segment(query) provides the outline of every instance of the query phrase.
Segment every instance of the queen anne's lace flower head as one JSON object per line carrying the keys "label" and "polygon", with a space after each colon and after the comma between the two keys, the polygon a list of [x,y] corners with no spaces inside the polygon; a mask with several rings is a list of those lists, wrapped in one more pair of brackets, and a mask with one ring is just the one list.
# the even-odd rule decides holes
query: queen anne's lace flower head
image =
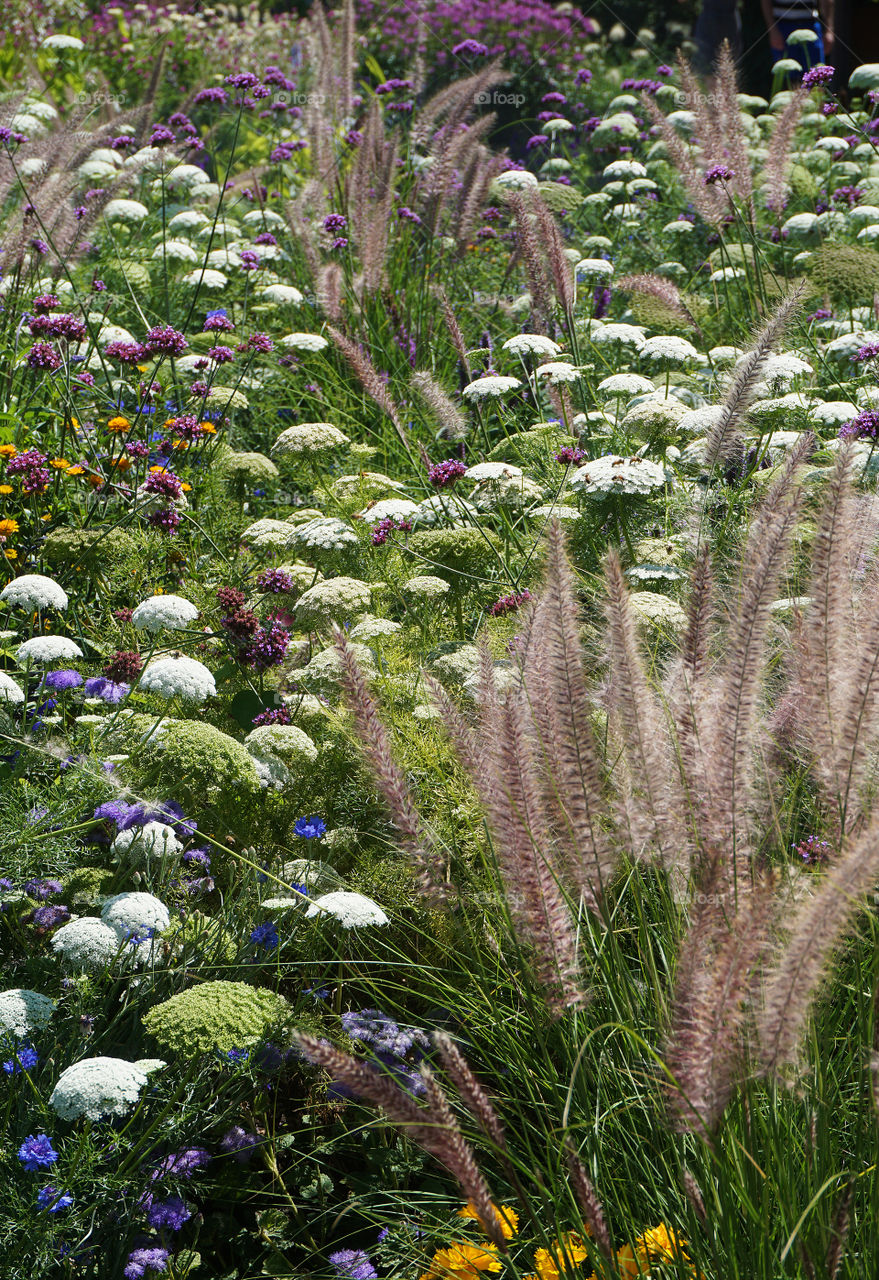
{"label": "queen anne's lace flower head", "polygon": [[327,340],[318,334],[302,333],[297,332],[286,335],[279,339],[279,345],[289,349],[315,353],[322,351],[329,345]]}
{"label": "queen anne's lace flower head", "polygon": [[304,731],[293,725],[274,724],[261,726],[250,732],[244,740],[244,744],[254,757],[269,756],[278,758],[288,767],[292,767],[314,764],[318,758],[318,751],[313,741]]}
{"label": "queen anne's lace flower head", "polygon": [[73,640],[62,636],[45,635],[34,637],[24,642],[16,652],[17,661],[23,666],[29,663],[40,665],[49,665],[61,659],[83,658],[82,650]]}
{"label": "queen anne's lace flower head", "polygon": [[520,380],[512,377],[493,375],[486,375],[470,383],[464,387],[462,394],[465,399],[473,401],[489,398],[498,398],[517,388],[521,385]]}
{"label": "queen anne's lace flower head", "polygon": [[7,604],[30,611],[47,609],[64,610],[68,604],[68,596],[58,583],[46,576],[35,574],[26,574],[12,580],[0,592],[0,600]]}
{"label": "queen anne's lace flower head", "polygon": [[21,704],[25,701],[25,697],[24,693],[18,684],[9,676],[4,672],[0,671],[0,703],[7,703],[15,705]]}
{"label": "queen anne's lace flower head", "polygon": [[53,934],[52,947],[64,961],[73,967],[93,971],[103,970],[117,954],[121,945],[115,931],[102,921],[94,917],[83,917],[64,925]]}
{"label": "queen anne's lace flower head", "polygon": [[604,259],[598,258],[582,258],[575,265],[574,271],[578,279],[586,283],[597,283],[610,278],[614,273],[614,268],[612,263]]}
{"label": "queen anne's lace flower head", "polygon": [[450,590],[450,584],[444,579],[431,575],[418,575],[405,582],[402,589],[408,594],[425,599],[437,599],[447,594]]}
{"label": "queen anne's lace flower head", "polygon": [[290,534],[291,527],[287,522],[265,517],[251,523],[241,534],[241,541],[252,548],[275,550],[285,550]]}
{"label": "queen anne's lace flower head", "polygon": [[511,463],[498,461],[494,462],[482,462],[468,468],[465,474],[465,478],[474,482],[495,481],[510,477],[520,477],[524,474],[522,469]]}
{"label": "queen anne's lace flower head", "polygon": [[288,527],[288,540],[287,545],[317,552],[338,552],[357,544],[359,540],[355,531],[343,521],[335,517],[323,517],[310,520],[300,525]]}
{"label": "queen anne's lace flower head", "polygon": [[493,186],[502,190],[510,190],[515,191],[537,187],[538,183],[536,175],[526,170],[507,170],[496,177],[493,181]]}
{"label": "queen anne's lace flower head", "polygon": [[247,1047],[264,1038],[272,1026],[284,1018],[289,1007],[285,999],[270,990],[251,986],[242,982],[209,981],[184,991],[151,1009],[143,1018],[144,1027],[168,1054],[188,1056]]}
{"label": "queen anne's lace flower head", "polygon": [[630,593],[629,602],[638,620],[649,625],[660,627],[669,627],[680,631],[686,624],[686,614],[679,604],[665,596],[653,591],[640,591]]}
{"label": "queen anne's lace flower head", "polygon": [[138,865],[176,859],[183,848],[172,827],[161,822],[151,821],[140,827],[133,827],[119,832],[111,846],[111,851],[115,856],[129,860]]}
{"label": "queen anne's lace flower head", "polygon": [[[139,935],[159,933],[165,930],[170,925],[170,914],[166,905],[158,898],[148,892],[129,892],[115,895],[106,900],[102,908],[101,915],[103,922],[115,931],[121,940],[135,934]],[[128,835],[130,832],[124,832],[120,835]]]}
{"label": "queen anne's lace flower head", "polygon": [[594,460],[578,469],[569,479],[568,484],[573,491],[589,494],[646,494],[665,485],[667,481],[665,470],[661,465],[640,457],[623,458],[617,455],[607,455]]}
{"label": "queen anne's lace flower head", "polygon": [[401,624],[392,620],[375,617],[365,617],[349,629],[349,635],[352,640],[368,643],[375,640],[386,638],[399,632],[402,628]]}
{"label": "queen anne's lace flower head", "polygon": [[386,519],[400,522],[412,519],[419,509],[419,505],[409,499],[398,497],[391,497],[377,502],[357,515],[366,525],[375,525]]}
{"label": "queen anne's lace flower head", "polygon": [[118,221],[134,223],[141,223],[149,214],[147,207],[137,200],[129,199],[115,199],[108,202],[103,211],[103,216],[109,221]]}
{"label": "queen anne's lace flower head", "polygon": [[505,341],[502,349],[518,356],[525,355],[533,355],[544,358],[557,356],[561,352],[561,347],[551,339],[542,335],[532,334],[519,334]]}
{"label": "queen anne's lace flower head", "polygon": [[697,362],[701,357],[694,346],[685,339],[674,335],[657,335],[646,340],[639,352],[640,358],[650,363],[682,366]]}
{"label": "queen anne's lace flower head", "polygon": [[561,385],[577,381],[580,377],[580,369],[566,361],[552,361],[541,365],[536,370],[536,375],[546,380],[552,385]]}
{"label": "queen anne's lace flower head", "polygon": [[326,919],[333,918],[345,929],[363,927],[369,925],[386,925],[390,922],[383,909],[370,898],[355,892],[341,890],[322,895],[310,904],[306,914],[306,918],[319,917]]}
{"label": "queen anne's lace flower head", "polygon": [[183,630],[198,617],[198,610],[194,604],[182,597],[172,594],[154,596],[143,601],[132,611],[131,622],[136,628],[157,634],[163,630]]}
{"label": "queen anne's lace flower head", "polygon": [[207,697],[216,695],[216,685],[213,675],[207,667],[197,660],[181,655],[162,658],[149,663],[141,675],[140,689],[150,692],[154,692],[169,700],[175,696],[198,703],[203,702]]}
{"label": "queen anne's lace flower head", "polygon": [[298,624],[307,629],[312,629],[336,620],[342,621],[369,608],[371,594],[370,584],[358,579],[341,576],[323,581],[306,590],[295,606],[295,616]]}
{"label": "queen anne's lace flower head", "polygon": [[284,430],[277,438],[273,446],[273,452],[278,454],[309,455],[333,452],[341,449],[350,443],[350,438],[331,423],[323,422],[308,422],[292,426]]}
{"label": "queen anne's lace flower head", "polygon": [[147,1074],[135,1064],[114,1057],[94,1057],[82,1060],[65,1069],[62,1073],[49,1099],[49,1104],[61,1118],[70,1121],[82,1118],[97,1120],[106,1115],[123,1115],[138,1103],[142,1089],[147,1083]]}
{"label": "queen anne's lace flower head", "polygon": [[626,398],[634,395],[654,393],[654,384],[647,378],[635,373],[620,373],[609,376],[599,383],[597,389],[599,393],[607,399],[616,398]]}
{"label": "queen anne's lace flower head", "polygon": [[30,989],[13,988],[0,993],[0,1039],[6,1038],[24,1040],[47,1026],[56,1007],[56,1002],[50,998]]}

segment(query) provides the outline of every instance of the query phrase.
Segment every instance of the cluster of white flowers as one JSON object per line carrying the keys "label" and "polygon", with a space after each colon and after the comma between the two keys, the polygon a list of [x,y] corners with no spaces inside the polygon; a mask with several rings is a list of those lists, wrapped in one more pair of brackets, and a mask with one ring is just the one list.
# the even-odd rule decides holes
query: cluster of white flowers
{"label": "cluster of white flowers", "polygon": [[313,519],[292,528],[288,535],[288,546],[296,546],[317,551],[340,551],[358,543],[358,538],[353,529],[343,521],[335,517],[323,517]]}
{"label": "cluster of white flowers", "polygon": [[503,191],[517,191],[537,187],[538,183],[537,177],[531,171],[510,169],[500,174],[493,181],[492,186]]}
{"label": "cluster of white flowers", "polygon": [[11,1038],[22,1040],[43,1029],[47,1026],[56,1007],[56,1002],[50,998],[30,989],[14,988],[0,993],[0,1038]]}
{"label": "cluster of white flowers", "polygon": [[366,617],[357,622],[349,631],[350,639],[367,643],[394,635],[402,629],[402,625],[398,622],[387,619],[375,617]]}
{"label": "cluster of white flowers", "polygon": [[580,377],[580,369],[566,361],[553,361],[540,365],[536,370],[536,376],[544,379],[552,385],[562,385],[577,381]]}
{"label": "cluster of white flowers", "polygon": [[113,199],[107,203],[103,210],[103,216],[109,221],[120,221],[138,224],[148,217],[149,211],[145,205],[135,199]]}
{"label": "cluster of white flowers", "polygon": [[611,375],[600,382],[597,388],[598,392],[608,399],[619,398],[625,398],[636,395],[653,393],[654,389],[653,383],[647,378],[635,373],[620,373]]}
{"label": "cluster of white flowers", "polygon": [[502,349],[508,351],[515,356],[532,355],[543,357],[553,357],[560,353],[561,347],[551,339],[542,335],[524,333],[514,336],[503,343]]}
{"label": "cluster of white flowers", "polygon": [[0,592],[0,600],[8,605],[30,611],[47,609],[64,610],[68,604],[68,596],[61,586],[51,578],[37,574],[26,574],[12,580]]}
{"label": "cluster of white flowers", "polygon": [[450,584],[444,579],[431,575],[417,575],[404,583],[403,590],[408,594],[427,599],[437,599],[447,594],[450,589]]}
{"label": "cluster of white flowers", "polygon": [[[168,908],[159,898],[148,892],[126,892],[108,898],[102,906],[101,918],[105,924],[114,930],[120,939],[125,940],[132,934],[159,933],[167,929],[170,923],[170,914]],[[161,824],[148,824],[156,827]]]}
{"label": "cluster of white flowers", "polygon": [[282,337],[278,340],[280,345],[288,349],[297,350],[314,353],[322,351],[329,345],[327,340],[320,335],[307,333],[292,333]]}
{"label": "cluster of white flowers", "polygon": [[252,522],[241,534],[241,541],[252,549],[277,550],[282,550],[286,548],[290,534],[290,526],[287,522],[267,517]]}
{"label": "cluster of white flowers", "polygon": [[259,296],[269,302],[279,305],[298,305],[304,301],[304,296],[298,289],[293,286],[280,283],[275,283],[267,286],[261,291]]}
{"label": "cluster of white flowers", "polygon": [[517,388],[521,385],[520,380],[512,377],[496,375],[486,375],[470,383],[464,387],[462,394],[465,399],[473,401],[489,398],[498,398]]}
{"label": "cluster of white flowers", "polygon": [[307,918],[333,918],[345,929],[357,928],[372,925],[389,925],[389,918],[379,905],[367,896],[352,891],[338,890],[320,896],[310,904],[306,913]]}
{"label": "cluster of white flowers", "polygon": [[529,477],[521,475],[504,475],[495,480],[487,480],[478,485],[473,496],[478,509],[482,511],[491,511],[499,509],[520,510],[537,502],[545,495],[541,485]]}
{"label": "cluster of white flowers", "polygon": [[412,519],[419,509],[417,504],[409,499],[398,497],[382,499],[358,514],[358,518],[368,525],[374,525],[386,519],[401,521]]}
{"label": "cluster of white flowers", "polygon": [[597,283],[610,278],[614,273],[613,263],[601,258],[587,258],[579,259],[574,268],[576,278],[585,283]]}
{"label": "cluster of white flowers", "polygon": [[665,470],[661,465],[640,457],[627,458],[616,455],[605,455],[579,468],[569,479],[568,484],[573,491],[589,494],[646,494],[665,485],[667,481]]}
{"label": "cluster of white flowers", "polygon": [[63,1071],[49,1099],[49,1104],[62,1119],[70,1121],[85,1118],[95,1121],[106,1115],[121,1116],[137,1104],[142,1090],[148,1081],[147,1073],[137,1065],[118,1058],[100,1056],[81,1060]]}
{"label": "cluster of white flowers", "polygon": [[194,604],[182,597],[172,594],[152,596],[138,604],[132,612],[131,621],[134,627],[156,634],[164,630],[182,630],[198,617],[198,610]]}
{"label": "cluster of white flowers", "polygon": [[[329,647],[316,654],[302,671],[303,678],[320,691],[330,693],[334,691],[340,682],[342,675],[340,655],[335,647]],[[349,643],[349,649],[365,677],[369,678],[376,673],[375,659],[371,649],[367,646],[357,642]]]}
{"label": "cluster of white flowers", "polygon": [[125,858],[139,865],[174,859],[182,852],[183,847],[171,826],[157,821],[151,821],[140,827],[132,827],[118,833],[111,846],[111,851],[117,858]]}
{"label": "cluster of white flowers", "polygon": [[23,666],[30,663],[38,665],[50,665],[61,659],[75,659],[84,657],[82,651],[74,641],[66,637],[48,635],[34,637],[21,644],[16,653],[17,662]]}
{"label": "cluster of white flowers", "polygon": [[350,438],[333,424],[326,422],[307,422],[288,427],[278,436],[273,446],[273,452],[281,454],[303,455],[308,454],[317,454],[335,451],[350,443]]}
{"label": "cluster of white flowers", "polygon": [[608,323],[592,329],[591,340],[595,345],[628,348],[638,351],[643,345],[645,340],[643,332],[638,326],[622,323]]}
{"label": "cluster of white flowers", "polygon": [[275,756],[287,766],[300,766],[314,764],[318,758],[318,750],[314,742],[304,731],[293,725],[276,724],[260,726],[250,732],[244,740],[244,744],[253,756]]}
{"label": "cluster of white flowers", "polygon": [[55,932],[52,938],[52,948],[69,966],[91,971],[102,971],[119,952],[120,942],[115,931],[97,917],[82,917],[65,924]]}
{"label": "cluster of white flowers", "polygon": [[15,680],[14,680],[4,672],[0,670],[0,703],[4,702],[16,705],[23,703],[25,700],[25,694]]}
{"label": "cluster of white flowers", "polygon": [[641,591],[630,593],[629,602],[638,620],[657,627],[668,627],[677,630],[682,629],[686,624],[686,616],[681,606],[667,597],[652,591]]}
{"label": "cluster of white flowers", "polygon": [[358,579],[340,576],[316,584],[303,593],[295,606],[296,621],[305,629],[313,629],[334,620],[342,620],[367,609],[370,603],[371,589],[369,584]]}
{"label": "cluster of white flowers", "polygon": [[140,690],[154,692],[168,699],[178,696],[184,699],[201,703],[208,697],[216,695],[216,685],[213,675],[205,665],[194,659],[181,655],[161,658],[149,663],[141,675]]}
{"label": "cluster of white flowers", "polygon": [[683,366],[699,361],[700,355],[694,346],[685,339],[674,335],[657,335],[646,340],[640,349],[639,355],[642,360],[652,363]]}
{"label": "cluster of white flowers", "polygon": [[[194,248],[186,241],[173,238],[157,245],[152,254],[153,260],[161,260],[166,257],[170,260],[194,263],[199,260],[199,256]],[[198,361],[204,357],[197,357]]]}
{"label": "cluster of white flowers", "polygon": [[482,462],[468,468],[464,475],[466,479],[479,483],[486,481],[497,481],[503,478],[514,477],[520,477],[524,474],[521,468],[511,463],[498,461],[494,462]]}

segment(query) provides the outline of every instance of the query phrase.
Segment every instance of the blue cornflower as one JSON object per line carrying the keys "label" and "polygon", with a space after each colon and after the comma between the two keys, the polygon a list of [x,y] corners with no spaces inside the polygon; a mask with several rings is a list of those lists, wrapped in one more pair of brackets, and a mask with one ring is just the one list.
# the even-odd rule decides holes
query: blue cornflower
{"label": "blue cornflower", "polygon": [[275,923],[272,921],[268,921],[252,929],[249,940],[258,946],[263,947],[267,950],[273,950],[277,948],[279,944],[279,937]]}
{"label": "blue cornflower", "polygon": [[57,1213],[66,1209],[73,1203],[73,1196],[69,1193],[58,1189],[52,1186],[46,1186],[40,1190],[37,1196],[37,1203],[39,1208],[46,1209],[51,1213]]}
{"label": "blue cornflower", "polygon": [[306,817],[301,817],[296,820],[294,826],[294,831],[297,836],[306,839],[321,839],[326,833],[327,828],[324,821],[317,815]]}
{"label": "blue cornflower", "polygon": [[228,1061],[234,1065],[242,1065],[248,1061],[250,1054],[249,1049],[236,1048],[226,1051],[226,1057]]}
{"label": "blue cornflower", "polygon": [[2,1069],[8,1075],[19,1074],[22,1070],[29,1071],[35,1067],[39,1060],[38,1053],[29,1044],[25,1043],[14,1052],[12,1059],[2,1063]]}
{"label": "blue cornflower", "polygon": [[23,1141],[17,1155],[26,1172],[34,1172],[41,1168],[48,1168],[58,1160],[58,1153],[54,1150],[50,1137],[44,1133],[37,1135],[30,1135]]}

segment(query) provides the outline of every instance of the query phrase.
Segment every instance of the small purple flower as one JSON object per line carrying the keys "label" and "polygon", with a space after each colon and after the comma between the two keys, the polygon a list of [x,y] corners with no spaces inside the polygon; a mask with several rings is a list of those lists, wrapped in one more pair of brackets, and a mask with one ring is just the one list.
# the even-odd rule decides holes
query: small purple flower
{"label": "small purple flower", "polygon": [[428,481],[435,489],[444,489],[452,486],[459,479],[466,474],[467,468],[463,462],[457,459],[448,459],[430,467],[428,471]]}
{"label": "small purple flower", "polygon": [[24,883],[23,889],[27,896],[40,901],[45,901],[47,898],[61,893],[63,889],[61,882],[53,879],[45,879],[33,878]]}
{"label": "small purple flower", "polygon": [[79,687],[83,682],[83,676],[73,669],[62,669],[46,673],[44,680],[46,688],[61,692]]}
{"label": "small purple flower", "polygon": [[183,354],[188,348],[188,343],[184,335],[169,325],[155,327],[150,330],[146,336],[145,347],[149,355],[162,354],[175,356]]}
{"label": "small purple flower", "polygon": [[275,923],[270,920],[252,929],[249,940],[257,946],[269,951],[276,950],[279,945],[279,937]]}
{"label": "small purple flower", "polygon": [[362,1250],[345,1249],[329,1255],[329,1261],[340,1277],[344,1277],[348,1280],[375,1280],[377,1273],[371,1262],[368,1254]]}
{"label": "small purple flower", "polygon": [[39,1057],[37,1052],[30,1044],[25,1043],[15,1051],[11,1060],[2,1062],[2,1069],[8,1075],[18,1074],[22,1071],[30,1071],[39,1063]]}
{"label": "small purple flower", "polygon": [[256,577],[256,585],[259,591],[266,594],[276,594],[289,592],[294,589],[294,582],[287,573],[278,569],[267,569]]}
{"label": "small purple flower", "polygon": [[841,439],[858,439],[862,438],[879,439],[879,410],[871,409],[865,409],[855,418],[841,427],[838,434]]}
{"label": "small purple flower", "polygon": [[147,1215],[147,1221],[151,1227],[161,1230],[179,1231],[192,1215],[191,1211],[179,1196],[171,1196],[167,1200],[157,1203],[153,1203]]}
{"label": "small purple flower", "polygon": [[37,1196],[37,1204],[40,1209],[47,1209],[51,1213],[58,1213],[68,1208],[73,1202],[73,1197],[70,1193],[58,1189],[52,1186],[46,1186],[40,1190]]}
{"label": "small purple flower", "polygon": [[452,48],[452,54],[455,56],[482,57],[487,56],[489,51],[486,45],[469,37]]}
{"label": "small purple flower", "polygon": [[260,1140],[257,1135],[246,1130],[240,1126],[236,1125],[229,1129],[222,1139],[220,1145],[222,1151],[228,1155],[232,1155],[236,1162],[244,1164],[251,1160]]}
{"label": "small purple flower", "polygon": [[806,71],[802,78],[802,87],[809,89],[816,87],[822,87],[828,85],[832,81],[834,74],[834,68],[823,64],[820,64]]}
{"label": "small purple flower", "polygon": [[63,362],[61,356],[51,344],[44,342],[37,342],[31,347],[27,357],[27,364],[31,369],[38,370],[54,371],[61,367]]}
{"label": "small purple flower", "polygon": [[54,1149],[50,1138],[47,1134],[28,1135],[21,1145],[18,1152],[18,1157],[26,1172],[33,1172],[43,1168],[48,1168],[58,1160],[58,1153]]}
{"label": "small purple flower", "polygon": [[147,1247],[134,1249],[129,1256],[123,1273],[126,1280],[143,1280],[148,1271],[155,1272],[165,1272],[170,1255],[167,1249],[159,1247]]}
{"label": "small purple flower", "polygon": [[130,691],[130,685],[124,682],[118,683],[102,676],[87,679],[84,688],[85,696],[99,698],[112,705],[116,705],[122,701]]}
{"label": "small purple flower", "polygon": [[710,167],[706,171],[703,179],[704,185],[711,185],[721,182],[729,182],[735,175],[734,171],[727,166],[718,164]]}
{"label": "small purple flower", "polygon": [[531,598],[531,594],[527,589],[521,592],[514,592],[506,596],[502,597],[490,607],[489,612],[492,616],[502,616],[508,613],[518,611],[519,608]]}

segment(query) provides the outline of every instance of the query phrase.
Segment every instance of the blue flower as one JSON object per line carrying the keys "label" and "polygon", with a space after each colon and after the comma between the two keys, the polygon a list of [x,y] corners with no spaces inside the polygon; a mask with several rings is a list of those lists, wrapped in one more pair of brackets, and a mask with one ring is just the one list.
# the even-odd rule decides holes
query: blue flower
{"label": "blue flower", "polygon": [[130,691],[130,685],[123,682],[119,684],[102,676],[100,677],[91,677],[85,681],[84,692],[87,697],[97,697],[111,704],[117,704],[125,698]]}
{"label": "blue flower", "polygon": [[326,833],[327,828],[324,821],[317,815],[298,818],[294,825],[294,831],[297,836],[306,839],[321,839]]}
{"label": "blue flower", "polygon": [[374,1280],[377,1274],[366,1251],[346,1249],[329,1255],[329,1261],[339,1276],[350,1278],[350,1280]]}
{"label": "blue flower", "polygon": [[34,1172],[41,1168],[48,1168],[58,1160],[58,1153],[54,1150],[50,1137],[44,1133],[37,1135],[30,1135],[23,1141],[17,1155],[26,1172]]}
{"label": "blue flower", "polygon": [[46,1209],[51,1213],[57,1213],[66,1209],[73,1203],[73,1196],[66,1191],[62,1191],[52,1186],[46,1186],[40,1190],[37,1196],[37,1203],[39,1208]]}
{"label": "blue flower", "polygon": [[167,1200],[151,1206],[147,1219],[151,1227],[159,1229],[166,1229],[177,1232],[192,1216],[191,1212],[179,1196],[171,1196]]}
{"label": "blue flower", "polygon": [[25,1043],[14,1052],[12,1059],[2,1063],[2,1069],[8,1075],[18,1074],[23,1070],[28,1071],[33,1069],[39,1061],[38,1053],[29,1044]]}
{"label": "blue flower", "polygon": [[279,944],[279,937],[275,923],[272,921],[268,921],[252,929],[249,940],[258,946],[263,947],[267,950],[275,950]]}

